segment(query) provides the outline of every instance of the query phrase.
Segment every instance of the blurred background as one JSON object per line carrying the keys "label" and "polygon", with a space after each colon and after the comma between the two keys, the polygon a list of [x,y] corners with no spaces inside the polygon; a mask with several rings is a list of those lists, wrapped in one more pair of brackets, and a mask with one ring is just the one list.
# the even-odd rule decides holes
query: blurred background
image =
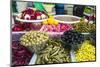
{"label": "blurred background", "polygon": [[[38,3],[41,5],[42,4],[47,12],[50,14],[57,15],[63,15],[64,14],[69,15],[73,15],[81,17],[91,15],[91,16],[95,16],[95,6],[79,5],[75,5],[65,4],[59,4],[55,3],[57,4],[53,3]],[[15,14],[21,12],[27,7],[31,7],[35,8],[36,4],[36,2],[25,2],[13,1],[12,4],[12,8],[13,14]]]}

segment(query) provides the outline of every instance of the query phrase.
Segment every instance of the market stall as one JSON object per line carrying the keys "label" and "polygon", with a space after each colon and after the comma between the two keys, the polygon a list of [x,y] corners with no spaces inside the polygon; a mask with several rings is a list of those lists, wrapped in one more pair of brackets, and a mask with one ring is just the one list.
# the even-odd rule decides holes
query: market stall
{"label": "market stall", "polygon": [[85,5],[87,6],[79,5],[73,5],[63,4],[53,3],[27,2],[14,2],[16,1],[12,2],[12,21],[13,19],[12,28],[12,65],[29,65],[48,64],[52,64],[65,63],[80,62],[95,61],[96,59],[96,21],[95,10],[95,6],[91,6]]}

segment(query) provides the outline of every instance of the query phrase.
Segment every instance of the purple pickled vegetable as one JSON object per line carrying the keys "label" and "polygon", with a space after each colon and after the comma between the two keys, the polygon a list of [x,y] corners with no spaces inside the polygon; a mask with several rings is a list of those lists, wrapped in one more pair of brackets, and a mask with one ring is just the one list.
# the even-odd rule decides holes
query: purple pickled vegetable
{"label": "purple pickled vegetable", "polygon": [[13,41],[12,44],[12,65],[28,65],[32,56],[32,53],[25,47],[21,45],[20,45],[19,41]]}

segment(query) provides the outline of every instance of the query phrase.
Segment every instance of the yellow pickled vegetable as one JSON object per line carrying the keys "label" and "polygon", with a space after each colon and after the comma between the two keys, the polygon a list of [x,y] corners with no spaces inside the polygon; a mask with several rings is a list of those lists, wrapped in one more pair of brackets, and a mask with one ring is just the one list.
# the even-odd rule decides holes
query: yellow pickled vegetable
{"label": "yellow pickled vegetable", "polygon": [[96,59],[95,51],[95,47],[91,44],[90,45],[89,41],[85,41],[85,43],[84,41],[80,49],[76,52],[75,51],[76,55],[75,53],[76,57],[76,61],[78,62],[85,61],[95,61]]}
{"label": "yellow pickled vegetable", "polygon": [[58,25],[59,23],[59,22],[55,20],[53,16],[51,16],[45,21],[43,21],[43,24],[46,25],[48,24],[53,25]]}
{"label": "yellow pickled vegetable", "polygon": [[58,21],[54,21],[54,25],[58,25],[59,24]]}
{"label": "yellow pickled vegetable", "polygon": [[54,17],[55,16],[50,16],[48,17],[53,19]]}
{"label": "yellow pickled vegetable", "polygon": [[47,21],[43,21],[44,26],[45,25],[48,25],[48,22]]}

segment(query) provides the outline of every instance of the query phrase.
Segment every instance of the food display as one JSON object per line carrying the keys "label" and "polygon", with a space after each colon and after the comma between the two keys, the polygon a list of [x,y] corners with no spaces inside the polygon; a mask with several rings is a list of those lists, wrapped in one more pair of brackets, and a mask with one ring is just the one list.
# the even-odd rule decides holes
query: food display
{"label": "food display", "polygon": [[21,24],[15,24],[14,26],[13,24],[12,31],[23,31],[24,30]]}
{"label": "food display", "polygon": [[45,46],[46,41],[50,38],[49,37],[47,33],[46,32],[36,31],[32,31],[25,33],[20,39],[21,44],[24,46],[29,47],[32,51],[37,52],[44,48]]}
{"label": "food display", "polygon": [[21,23],[19,22],[15,24],[14,25],[12,29],[12,31],[15,31],[13,32],[18,31],[27,31],[31,30],[33,26],[32,23]]}
{"label": "food display", "polygon": [[81,44],[84,40],[84,35],[83,35],[80,33],[74,30],[68,30],[70,31],[65,31],[61,37],[61,39],[63,42],[64,43],[65,43],[64,47],[65,49],[68,44],[71,48],[76,49],[80,46],[78,45]]}
{"label": "food display", "polygon": [[71,24],[65,24],[61,23],[57,25],[44,25],[42,29],[42,31],[49,32],[62,32],[67,31],[73,29],[73,28]]}
{"label": "food display", "polygon": [[79,32],[84,33],[89,33],[94,30],[96,29],[96,25],[94,24],[89,23],[84,21],[80,21],[79,23],[73,24],[74,29]]}
{"label": "food display", "polygon": [[37,10],[36,8],[31,8],[29,7],[27,8],[23,11],[22,11],[21,15],[18,16],[18,18],[26,20],[37,20],[46,19],[47,17],[47,15],[42,11]]}
{"label": "food display", "polygon": [[12,65],[28,65],[30,61],[33,54],[32,52],[31,52],[25,47],[20,44],[19,41],[13,41],[11,46],[12,50]]}
{"label": "food display", "polygon": [[[96,16],[95,17],[95,19],[91,20],[92,19],[87,19],[85,15],[84,16],[84,12],[91,13],[92,13],[94,17],[95,13],[94,10],[95,11],[93,6],[86,5],[86,6],[77,5],[73,5],[54,3],[47,3],[37,2],[29,1],[31,2],[26,1],[27,5],[28,6],[25,6],[20,4],[20,6],[16,3],[19,8],[20,8],[20,12],[16,13],[16,16],[14,12],[14,15],[11,17],[15,20],[14,21],[11,27],[12,27],[12,43],[11,47],[12,51],[12,65],[16,65],[20,66],[25,65],[36,65],[53,64],[68,63],[79,62],[92,61],[96,61]],[[92,9],[93,11],[91,12],[90,9],[86,9],[86,7],[92,7]],[[60,5],[58,9],[57,6],[57,5]],[[51,8],[46,8],[49,7]],[[23,7],[25,8],[22,8]],[[22,9],[24,10],[21,10]],[[49,9],[51,10],[48,10]],[[59,9],[61,10],[58,10]],[[84,10],[85,9],[87,10]],[[57,13],[58,12],[60,13]]]}
{"label": "food display", "polygon": [[48,32],[48,34],[52,36],[52,35],[56,36],[60,35],[65,31],[72,30],[73,28],[74,27],[70,24],[67,24],[61,23],[56,20],[55,20],[53,16],[49,16],[51,17],[49,18],[45,21],[43,21],[43,25],[41,29],[39,30],[41,31]]}
{"label": "food display", "polygon": [[47,20],[43,21],[43,24],[46,25],[58,25],[59,22],[55,20],[53,16],[50,16]]}
{"label": "food display", "polygon": [[47,44],[48,46],[43,50],[41,52],[38,56],[36,63],[37,64],[46,64],[59,63],[65,63],[66,61],[66,63],[69,62],[70,62],[69,51],[65,51],[63,47],[61,45],[61,41],[59,40],[49,40]]}
{"label": "food display", "polygon": [[27,31],[36,30],[40,30],[42,26],[43,25],[39,23],[37,24],[33,23],[35,24],[31,23],[24,23],[18,22],[14,24],[12,28],[13,33],[14,32]]}
{"label": "food display", "polygon": [[91,43],[88,42],[90,41],[86,41],[84,42],[83,42],[81,47],[80,48],[76,53],[75,56],[76,54],[76,60],[77,62],[88,61],[95,61],[96,60],[96,56],[94,55],[96,55],[95,51],[96,53],[95,48]]}

